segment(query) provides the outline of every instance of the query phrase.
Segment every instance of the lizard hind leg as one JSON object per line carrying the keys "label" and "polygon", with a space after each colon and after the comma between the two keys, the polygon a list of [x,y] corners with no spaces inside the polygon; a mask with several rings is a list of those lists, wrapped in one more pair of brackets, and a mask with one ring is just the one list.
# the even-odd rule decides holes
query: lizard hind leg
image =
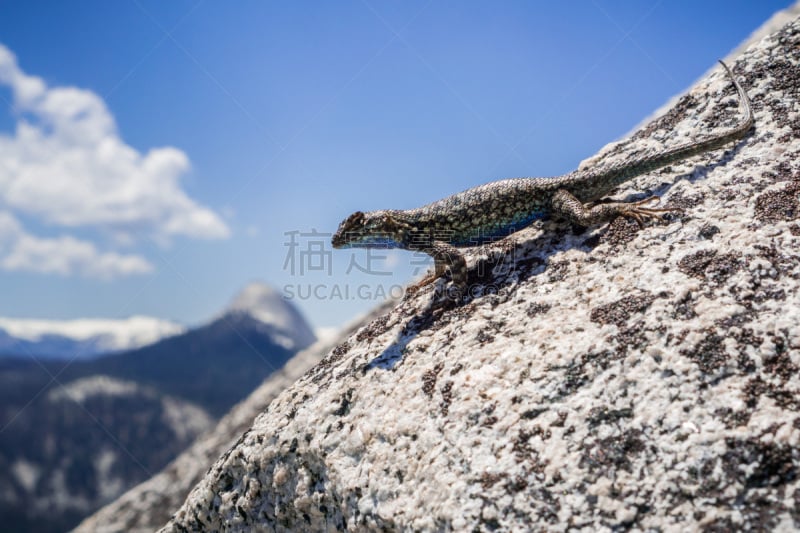
{"label": "lizard hind leg", "polygon": [[609,221],[619,216],[633,219],[642,227],[645,220],[651,218],[656,218],[665,212],[672,212],[681,210],[676,208],[661,208],[647,207],[647,205],[656,203],[661,200],[657,197],[652,197],[636,202],[615,202],[599,204],[589,208],[585,206],[568,191],[561,189],[554,194],[552,200],[552,209],[555,214],[577,225],[585,227]]}

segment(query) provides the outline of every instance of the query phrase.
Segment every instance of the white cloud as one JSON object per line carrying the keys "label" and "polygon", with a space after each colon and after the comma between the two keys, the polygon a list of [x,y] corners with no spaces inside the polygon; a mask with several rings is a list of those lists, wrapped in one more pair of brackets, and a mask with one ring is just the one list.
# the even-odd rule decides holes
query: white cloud
{"label": "white cloud", "polygon": [[[231,232],[218,213],[192,200],[181,187],[180,180],[191,168],[186,153],[172,147],[155,148],[143,154],[125,143],[119,136],[114,119],[102,99],[93,92],[73,87],[48,87],[44,81],[21,70],[12,51],[0,44],[0,84],[11,88],[17,124],[12,135],[0,134],[0,208],[31,217],[43,223],[67,228],[84,227],[100,230],[120,243],[131,245],[146,236],[163,243],[178,235],[194,238],[227,238]],[[20,229],[10,255],[0,255],[0,265],[4,268],[68,274],[79,271],[87,275],[121,275],[141,273],[153,269],[142,257],[99,252],[92,243],[66,236],[55,239],[42,239],[29,235]]]}
{"label": "white cloud", "polygon": [[6,270],[32,271],[47,274],[53,273],[63,275],[81,274],[85,276],[109,279],[117,277],[151,272],[154,268],[146,259],[135,255],[124,255],[113,252],[100,253],[92,243],[78,240],[70,236],[66,236],[55,239],[43,239],[24,234],[17,242],[10,254],[2,259],[0,266]]}
{"label": "white cloud", "polygon": [[10,213],[0,212],[0,269],[8,271],[30,271],[44,274],[75,275],[105,279],[111,279],[123,276],[148,273],[153,270],[153,266],[141,256],[120,254],[113,252],[100,253],[91,242],[79,240],[71,236],[62,236],[55,238],[39,238],[26,233],[16,219]]}

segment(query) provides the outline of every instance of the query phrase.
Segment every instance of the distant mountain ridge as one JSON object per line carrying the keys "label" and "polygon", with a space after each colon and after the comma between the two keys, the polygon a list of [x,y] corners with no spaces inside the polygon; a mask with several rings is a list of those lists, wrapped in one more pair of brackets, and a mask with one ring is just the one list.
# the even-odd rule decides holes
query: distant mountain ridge
{"label": "distant mountain ridge", "polygon": [[200,434],[213,424],[213,419],[202,409],[186,401],[165,395],[154,389],[131,381],[97,375],[79,379],[60,387],[52,387],[27,408],[0,437],[0,516],[4,531],[62,532],[105,502],[114,498],[127,487],[161,468]]}
{"label": "distant mountain ridge", "polygon": [[[0,317],[0,357],[19,356],[33,356],[39,359],[89,359],[104,355],[138,349],[155,343],[163,339],[185,333],[190,329],[174,321],[141,315],[136,315],[124,319],[88,318],[63,320],[51,319],[35,319]],[[262,323],[265,332],[272,336],[275,343],[289,350],[298,350],[311,345],[316,339],[315,334],[294,306],[288,304],[276,289],[259,282],[252,282],[239,292],[229,305],[217,318],[235,322],[243,315]]]}
{"label": "distant mountain ridge", "polygon": [[66,320],[25,319],[0,317],[0,357],[11,355],[29,355],[45,359],[58,359],[89,358],[103,354],[133,349],[151,344],[161,339],[185,332],[187,328],[177,322],[138,315],[123,319],[101,319],[93,318]]}
{"label": "distant mountain ridge", "polygon": [[205,324],[133,349],[76,361],[36,358],[24,353],[17,357],[0,357],[0,429],[0,498],[0,521],[8,531],[64,531],[135,484],[151,476],[179,453],[198,433],[248,395],[299,350],[314,342],[314,333],[294,305],[265,284],[253,283],[244,288],[220,314]]}
{"label": "distant mountain ridge", "polygon": [[150,345],[85,361],[77,361],[64,371],[65,379],[73,379],[100,374],[133,381],[154,387],[164,393],[185,399],[202,407],[215,417],[221,416],[237,402],[243,399],[270,374],[281,367],[297,351],[311,345],[316,339],[312,330],[294,305],[282,298],[276,290],[262,283],[250,283],[234,297],[229,305],[214,319],[206,324],[160,340]]}

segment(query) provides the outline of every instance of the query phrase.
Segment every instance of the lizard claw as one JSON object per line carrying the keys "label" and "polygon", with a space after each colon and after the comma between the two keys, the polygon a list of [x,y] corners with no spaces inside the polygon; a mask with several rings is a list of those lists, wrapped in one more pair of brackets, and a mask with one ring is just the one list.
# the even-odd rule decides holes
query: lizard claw
{"label": "lizard claw", "polygon": [[661,200],[658,196],[652,196],[629,204],[627,209],[621,214],[636,221],[640,228],[644,226],[645,219],[658,218],[661,214],[669,212],[681,211],[681,208],[667,208],[644,207],[649,204],[655,205],[659,205]]}

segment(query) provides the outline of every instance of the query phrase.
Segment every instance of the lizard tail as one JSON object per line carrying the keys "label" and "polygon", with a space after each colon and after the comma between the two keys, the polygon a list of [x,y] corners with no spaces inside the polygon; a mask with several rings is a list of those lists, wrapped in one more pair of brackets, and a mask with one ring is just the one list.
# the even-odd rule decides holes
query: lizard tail
{"label": "lizard tail", "polygon": [[[747,93],[724,62],[720,60],[721,64],[733,82],[745,111],[745,115],[738,125],[728,131],[703,140],[689,142],[665,151],[635,160],[625,160],[609,168],[601,170],[597,175],[591,178],[591,182],[602,184],[603,191],[597,190],[587,191],[586,189],[573,191],[578,196],[587,195],[593,198],[605,195],[622,183],[638,176],[702,153],[720,148],[729,143],[743,138],[754,125],[754,119],[751,102]],[[584,174],[583,183],[587,181]]]}

